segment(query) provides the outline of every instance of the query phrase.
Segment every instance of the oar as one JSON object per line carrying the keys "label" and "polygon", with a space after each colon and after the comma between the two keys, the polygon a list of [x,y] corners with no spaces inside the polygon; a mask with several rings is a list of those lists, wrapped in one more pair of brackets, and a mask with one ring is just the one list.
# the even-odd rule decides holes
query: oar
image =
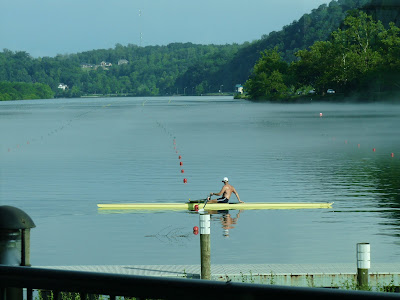
{"label": "oar", "polygon": [[203,213],[204,212],[204,208],[205,208],[207,204],[209,199],[211,199],[211,193],[209,197],[207,197],[207,198],[203,207],[203,208],[198,210],[199,213]]}

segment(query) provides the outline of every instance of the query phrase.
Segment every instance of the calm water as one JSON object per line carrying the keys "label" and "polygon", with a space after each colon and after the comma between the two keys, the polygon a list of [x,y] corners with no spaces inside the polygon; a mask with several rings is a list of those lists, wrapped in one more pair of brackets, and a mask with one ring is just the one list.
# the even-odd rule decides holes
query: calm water
{"label": "calm water", "polygon": [[185,212],[129,213],[98,213],[96,203],[139,202],[177,202],[201,198],[222,188],[221,178],[228,176],[244,201],[329,201],[335,202],[332,209],[242,211],[230,211],[232,218],[238,217],[227,237],[219,214],[212,215],[211,233],[212,263],[328,263],[355,262],[355,247],[357,242],[370,242],[372,262],[400,261],[400,141],[399,137],[400,105],[305,104],[301,105],[256,104],[224,97],[167,97],[163,98],[119,98],[0,102],[0,205],[16,206],[29,214],[37,225],[32,231],[31,265],[132,264],[198,264],[200,260],[199,237],[192,234],[192,228],[199,225],[198,214]]}

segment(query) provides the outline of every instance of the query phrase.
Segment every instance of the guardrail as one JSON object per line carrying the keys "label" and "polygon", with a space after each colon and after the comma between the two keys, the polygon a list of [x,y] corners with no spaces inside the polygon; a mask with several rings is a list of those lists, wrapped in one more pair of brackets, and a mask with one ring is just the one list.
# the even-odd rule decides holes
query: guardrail
{"label": "guardrail", "polygon": [[276,286],[230,282],[221,282],[204,280],[139,276],[88,272],[44,269],[27,267],[0,265],[0,300],[8,300],[13,297],[8,297],[8,289],[27,289],[27,299],[32,299],[32,290],[53,290],[55,299],[60,299],[60,292],[75,292],[80,294],[82,299],[86,299],[86,295],[109,295],[111,299],[116,299],[116,296],[133,297],[147,299],[220,299],[228,298],[233,299],[264,299],[272,297],[281,298],[307,297],[307,299],[350,299],[354,300],[361,299],[373,299],[400,298],[398,294],[343,290]]}

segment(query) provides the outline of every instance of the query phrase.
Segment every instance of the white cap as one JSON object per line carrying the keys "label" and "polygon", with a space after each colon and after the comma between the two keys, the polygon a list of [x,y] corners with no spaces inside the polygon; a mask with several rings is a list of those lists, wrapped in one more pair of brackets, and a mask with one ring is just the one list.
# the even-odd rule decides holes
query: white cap
{"label": "white cap", "polygon": [[228,182],[229,181],[227,177],[224,177],[222,181],[223,182]]}

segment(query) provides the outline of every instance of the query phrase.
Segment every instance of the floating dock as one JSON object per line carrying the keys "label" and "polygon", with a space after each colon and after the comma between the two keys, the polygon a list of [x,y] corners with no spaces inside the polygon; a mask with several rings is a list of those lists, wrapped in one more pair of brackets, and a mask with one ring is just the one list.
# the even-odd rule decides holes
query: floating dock
{"label": "floating dock", "polygon": [[[268,284],[289,286],[306,287],[322,287],[331,288],[344,287],[349,289],[353,289],[357,282],[357,266],[353,263],[338,263],[336,264],[238,264],[236,265],[218,264],[211,266],[211,279],[218,281],[227,281]],[[200,265],[97,265],[88,265],[86,266],[33,266],[40,268],[79,271],[107,273],[130,275],[152,276],[163,277],[200,279]],[[396,287],[400,286],[400,263],[374,263],[369,270],[369,285],[372,287],[382,287],[387,286]]]}

